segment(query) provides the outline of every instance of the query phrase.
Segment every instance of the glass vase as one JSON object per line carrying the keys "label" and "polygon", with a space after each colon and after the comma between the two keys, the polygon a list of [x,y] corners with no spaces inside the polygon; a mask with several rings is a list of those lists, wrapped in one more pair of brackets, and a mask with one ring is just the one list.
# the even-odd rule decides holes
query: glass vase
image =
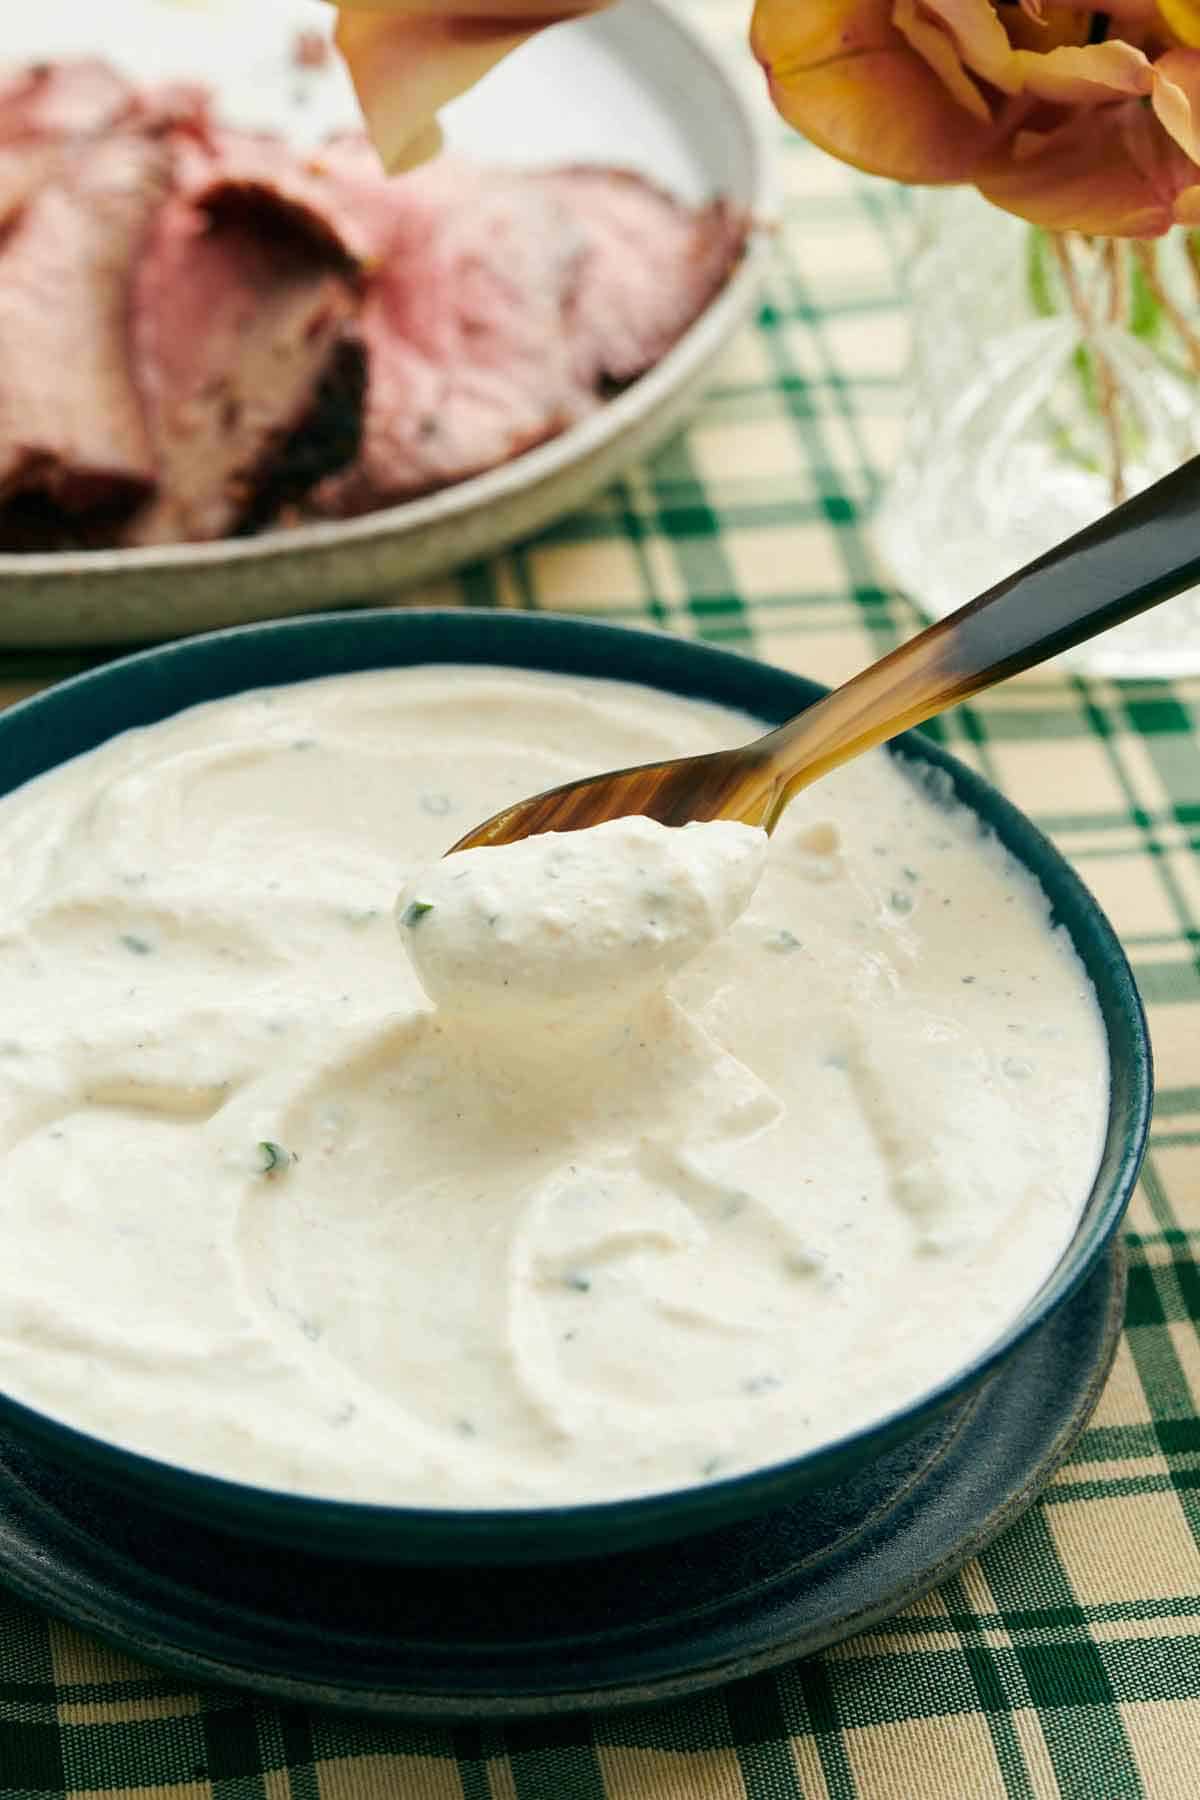
{"label": "glass vase", "polygon": [[[911,276],[913,348],[907,436],[875,521],[876,542],[896,581],[931,618],[943,616],[1200,450],[1200,270],[1196,234],[1178,230],[1151,244],[1047,234],[992,208],[970,189],[946,189],[917,194]],[[1059,662],[1082,672],[1118,677],[1178,676],[1200,672],[1200,587],[1066,654]]]}

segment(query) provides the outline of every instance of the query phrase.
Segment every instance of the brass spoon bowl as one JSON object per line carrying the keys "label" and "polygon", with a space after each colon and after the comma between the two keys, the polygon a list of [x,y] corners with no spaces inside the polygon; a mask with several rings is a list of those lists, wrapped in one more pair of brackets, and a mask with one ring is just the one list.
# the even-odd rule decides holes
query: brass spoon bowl
{"label": "brass spoon bowl", "polygon": [[783,725],[746,745],[725,751],[638,766],[570,782],[516,803],[470,831],[452,849],[501,844],[547,831],[571,831],[617,817],[640,814],[669,825],[726,817],[772,830],[792,796],[841,764],[979,692],[1176,595],[1200,579],[1200,458],[1196,458],[887,655]]}

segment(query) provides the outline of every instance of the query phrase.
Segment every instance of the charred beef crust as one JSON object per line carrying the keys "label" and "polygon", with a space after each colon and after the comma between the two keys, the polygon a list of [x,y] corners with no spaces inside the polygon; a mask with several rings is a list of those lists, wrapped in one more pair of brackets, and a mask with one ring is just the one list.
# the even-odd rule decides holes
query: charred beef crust
{"label": "charred beef crust", "polygon": [[0,553],[61,553],[110,547],[118,537],[128,511],[127,507],[99,507],[86,514],[69,514],[44,494],[27,493],[16,496],[0,508]]}
{"label": "charred beef crust", "polygon": [[236,535],[251,535],[274,523],[284,514],[295,516],[300,502],[323,479],[348,467],[358,456],[362,443],[364,410],[367,382],[367,361],[363,345],[354,338],[344,338],[337,344],[331,361],[320,382],[308,413],[259,472],[258,487],[236,527]]}

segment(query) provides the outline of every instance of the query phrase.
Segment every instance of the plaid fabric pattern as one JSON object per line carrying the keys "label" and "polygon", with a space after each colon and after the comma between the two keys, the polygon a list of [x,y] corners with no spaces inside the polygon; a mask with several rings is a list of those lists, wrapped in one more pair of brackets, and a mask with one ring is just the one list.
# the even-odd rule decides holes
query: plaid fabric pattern
{"label": "plaid fabric pattern", "polygon": [[[1032,676],[949,718],[938,733],[1049,830],[1098,894],[1130,951],[1149,1011],[1161,1082],[1153,1146],[1129,1222],[1131,1277],[1127,1330],[1095,1421],[1041,1503],[972,1566],[887,1627],[791,1669],[650,1714],[502,1729],[381,1728],[191,1690],[0,1596],[0,1792],[7,1800],[119,1795],[137,1800],[829,1800],[1193,1800],[1200,1791],[1200,767],[1200,683],[1112,685]],[[868,512],[902,438],[904,197],[845,171],[780,132],[787,217],[757,327],[742,335],[699,417],[671,449],[540,540],[421,593],[429,603],[587,610],[721,642],[834,682],[914,629],[916,614],[890,591],[871,549]],[[25,656],[0,662],[0,703],[82,666],[79,658]],[[706,0],[705,17],[733,39],[745,25],[737,0]]]}

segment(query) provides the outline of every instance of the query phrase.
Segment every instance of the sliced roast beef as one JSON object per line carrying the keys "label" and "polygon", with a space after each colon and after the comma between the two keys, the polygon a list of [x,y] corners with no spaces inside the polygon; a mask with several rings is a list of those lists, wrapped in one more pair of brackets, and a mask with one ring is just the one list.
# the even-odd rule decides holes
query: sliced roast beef
{"label": "sliced roast beef", "polygon": [[120,121],[135,101],[135,90],[108,65],[99,60],[83,59],[69,62],[40,64],[0,79],[0,144],[38,139],[60,142],[76,136],[95,133]]}
{"label": "sliced roast beef", "polygon": [[315,510],[337,516],[351,515],[436,488],[498,464],[555,434],[587,408],[588,397],[574,381],[561,319],[578,247],[571,223],[552,191],[517,176],[490,173],[447,159],[403,179],[407,209],[374,276],[361,326],[368,353],[368,392],[362,454],[347,475],[323,484],[312,500]]}
{"label": "sliced roast beef", "polygon": [[366,138],[348,135],[305,155],[274,137],[230,130],[214,121],[206,92],[187,85],[134,89],[101,63],[84,61],[0,76],[0,535],[5,542],[142,543],[208,539],[267,524],[280,507],[335,517],[356,515],[483,472],[554,435],[661,358],[716,292],[743,248],[744,222],[723,203],[693,211],[634,175],[592,167],[528,174],[476,168],[447,157],[399,180],[386,179]]}
{"label": "sliced roast beef", "polygon": [[447,159],[393,183],[392,231],[366,302],[362,327],[368,352],[369,386],[362,454],[348,474],[322,485],[310,502],[315,511],[338,516],[360,513],[462,480],[547,439],[588,412],[603,394],[643,373],[677,341],[726,278],[745,245],[745,222],[723,202],[693,211],[631,173],[589,167],[528,176],[473,168]]}
{"label": "sliced roast beef", "polygon": [[344,258],[297,224],[294,210],[260,194],[233,210],[204,211],[185,193],[176,193],[159,214],[154,238],[137,271],[134,306],[134,357],[158,474],[158,492],[126,528],[122,541],[135,544],[214,539],[230,533],[251,508],[257,483],[279,449],[308,413],[359,300]]}
{"label": "sliced roast beef", "polygon": [[722,200],[694,210],[632,172],[600,168],[576,167],[533,177],[558,201],[584,242],[565,316],[576,378],[583,387],[597,391],[627,383],[657,363],[696,319],[727,278],[745,248],[746,224],[740,212]]}
{"label": "sliced roast beef", "polygon": [[16,492],[42,492],[69,509],[132,502],[151,490],[155,474],[141,406],[130,366],[128,319],[131,272],[164,193],[169,168],[164,147],[139,135],[116,132],[65,153],[57,174],[34,194],[0,245],[0,500]]}

